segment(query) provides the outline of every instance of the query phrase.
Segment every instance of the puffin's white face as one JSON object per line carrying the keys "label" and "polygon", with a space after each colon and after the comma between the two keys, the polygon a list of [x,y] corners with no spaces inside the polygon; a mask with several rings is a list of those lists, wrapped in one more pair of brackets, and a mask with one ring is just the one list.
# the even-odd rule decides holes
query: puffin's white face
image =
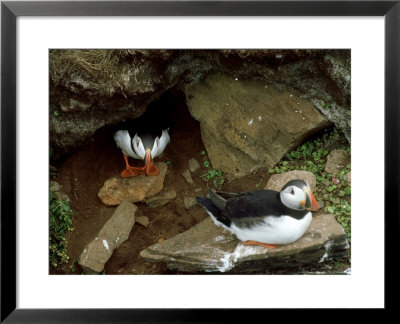
{"label": "puffin's white face", "polygon": [[285,188],[285,189],[280,192],[280,197],[283,204],[287,207],[291,209],[300,210],[305,210],[306,208],[306,201],[307,197],[305,191],[296,186],[292,185]]}
{"label": "puffin's white face", "polygon": [[302,180],[290,180],[284,187],[280,193],[280,198],[282,203],[287,207],[291,209],[298,210],[305,210],[318,211],[319,208],[318,203],[311,191],[310,187],[306,181]]}

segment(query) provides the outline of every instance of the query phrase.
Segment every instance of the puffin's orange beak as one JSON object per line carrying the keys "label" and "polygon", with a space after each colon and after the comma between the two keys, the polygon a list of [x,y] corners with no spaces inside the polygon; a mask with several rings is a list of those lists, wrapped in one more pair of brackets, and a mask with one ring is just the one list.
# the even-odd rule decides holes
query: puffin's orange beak
{"label": "puffin's orange beak", "polygon": [[306,207],[311,211],[317,211],[319,210],[319,206],[317,201],[313,194],[312,193],[307,187],[305,190],[305,191],[308,196],[309,200],[307,199],[306,198],[307,202]]}
{"label": "puffin's orange beak", "polygon": [[151,151],[148,149],[147,151],[146,149],[145,158],[145,174],[148,175],[149,175],[150,169],[150,167],[152,163]]}

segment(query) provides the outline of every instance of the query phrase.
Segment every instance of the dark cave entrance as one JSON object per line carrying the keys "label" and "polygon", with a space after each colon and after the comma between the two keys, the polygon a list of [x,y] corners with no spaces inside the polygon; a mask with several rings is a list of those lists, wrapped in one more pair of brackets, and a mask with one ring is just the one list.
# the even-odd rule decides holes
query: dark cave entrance
{"label": "dark cave entrance", "polygon": [[[188,160],[193,157],[197,158],[200,157],[200,153],[204,148],[200,131],[200,124],[190,114],[186,102],[186,98],[183,92],[175,90],[170,90],[165,93],[158,99],[149,104],[145,112],[139,117],[127,121],[130,123],[141,128],[151,128],[155,126],[160,129],[164,129],[168,128],[170,137],[170,142],[165,149],[161,156],[157,157],[154,162],[166,162],[170,168],[182,168],[187,167]],[[104,135],[113,138],[113,134],[116,130],[125,128],[126,122],[122,122],[111,126],[105,127]],[[135,164],[142,164],[142,161],[130,159]],[[115,141],[114,144],[122,158],[122,153],[116,146]],[[99,133],[103,132],[100,129]]]}

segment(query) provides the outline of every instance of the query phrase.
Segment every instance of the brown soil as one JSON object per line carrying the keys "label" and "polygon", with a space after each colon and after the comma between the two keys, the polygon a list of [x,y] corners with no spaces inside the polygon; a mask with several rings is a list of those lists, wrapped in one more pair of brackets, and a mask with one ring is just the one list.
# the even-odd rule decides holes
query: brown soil
{"label": "brown soil", "polygon": [[[196,205],[188,210],[184,208],[183,198],[205,195],[208,187],[213,188],[214,184],[205,182],[201,177],[207,170],[203,165],[203,161],[207,160],[207,156],[201,156],[201,151],[205,150],[201,136],[199,123],[191,117],[185,104],[184,98],[178,96],[174,103],[174,108],[171,112],[175,125],[171,133],[171,141],[158,161],[169,162],[168,170],[164,184],[164,190],[174,189],[177,194],[176,200],[167,205],[155,208],[150,208],[144,203],[136,203],[138,210],[135,216],[146,215],[150,221],[148,228],[136,223],[133,227],[128,239],[116,250],[106,264],[105,269],[105,274],[168,274],[175,273],[168,270],[165,264],[158,264],[144,261],[139,255],[140,251],[160,240],[167,239],[187,230],[194,225],[205,219],[207,215],[202,208]],[[70,257],[70,262],[63,267],[63,273],[51,268],[51,273],[80,274],[82,271],[76,261],[85,247],[96,235],[115,210],[116,207],[107,207],[98,198],[97,193],[107,179],[119,175],[125,166],[121,151],[115,145],[112,128],[104,128],[97,132],[93,137],[91,141],[61,161],[51,162],[57,169],[56,181],[62,185],[63,190],[71,199],[71,207],[74,213],[73,220],[74,231],[67,234],[67,252]],[[266,186],[269,175],[266,169],[261,169],[252,174],[237,180],[226,179],[222,189],[226,191],[236,192],[252,190]],[[200,164],[200,168],[192,174],[194,185],[188,185],[181,174],[188,169],[188,161],[194,157]],[[142,165],[141,161],[132,161],[134,165]],[[282,269],[275,273],[289,273]],[[347,261],[344,268],[348,267]],[[294,269],[288,272],[293,273]]]}

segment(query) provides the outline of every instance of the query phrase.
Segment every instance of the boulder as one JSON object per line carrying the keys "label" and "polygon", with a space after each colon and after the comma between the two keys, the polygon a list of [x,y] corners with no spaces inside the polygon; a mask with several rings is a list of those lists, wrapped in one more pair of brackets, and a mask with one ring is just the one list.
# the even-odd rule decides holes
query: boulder
{"label": "boulder", "polygon": [[206,272],[221,273],[249,273],[263,271],[269,269],[285,267],[292,267],[321,262],[338,258],[347,257],[349,246],[345,232],[341,225],[337,223],[333,215],[326,214],[313,217],[310,227],[300,239],[293,243],[270,249],[257,246],[246,246],[233,235],[221,227],[217,226],[208,218],[190,229],[167,240],[153,245],[140,252],[140,256],[148,261],[157,262],[165,262],[171,270],[194,273]]}
{"label": "boulder", "polygon": [[118,205],[125,200],[132,203],[142,201],[156,194],[162,190],[164,181],[167,171],[167,163],[160,162],[156,164],[160,172],[157,176],[146,176],[142,175],[129,178],[114,177],[106,180],[103,186],[98,192],[98,196],[103,203],[108,206]]}
{"label": "boulder", "polygon": [[330,122],[316,109],[312,103],[290,92],[280,90],[268,82],[254,79],[238,79],[226,74],[216,73],[209,75],[202,80],[186,90],[188,107],[192,117],[200,122],[201,134],[209,158],[214,168],[237,177],[244,176],[261,166],[272,167],[289,151],[293,149],[310,135],[328,126]]}
{"label": "boulder", "polygon": [[296,179],[304,180],[310,185],[311,191],[315,191],[316,187],[316,176],[312,173],[308,171],[298,170],[292,170],[294,171],[289,171],[282,174],[273,174],[268,181],[264,189],[274,190],[279,192],[285,184],[290,181]]}
{"label": "boulder", "polygon": [[325,171],[333,175],[337,174],[343,169],[351,162],[351,158],[350,153],[344,150],[340,149],[335,149],[330,152],[327,157],[327,163],[326,161]]}
{"label": "boulder", "polygon": [[130,232],[135,222],[135,215],[137,208],[135,205],[123,200],[113,214],[93,240],[85,247],[79,258],[78,262],[85,271],[87,273],[93,274],[102,272],[105,264],[111,256],[114,250],[127,240]]}

